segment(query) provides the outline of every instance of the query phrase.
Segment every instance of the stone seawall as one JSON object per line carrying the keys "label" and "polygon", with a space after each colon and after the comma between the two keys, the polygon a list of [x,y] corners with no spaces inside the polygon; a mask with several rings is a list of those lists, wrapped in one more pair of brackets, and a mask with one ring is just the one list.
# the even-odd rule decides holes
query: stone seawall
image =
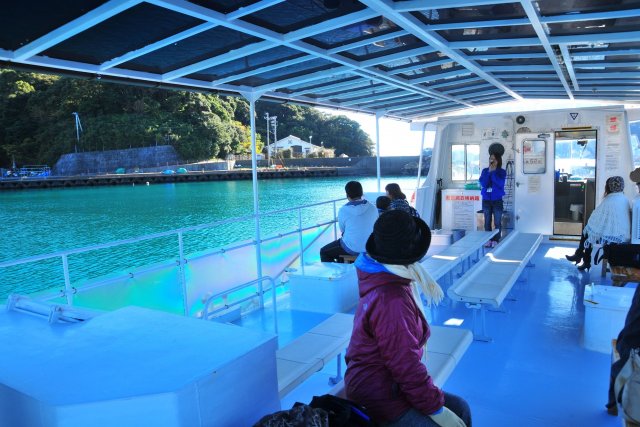
{"label": "stone seawall", "polygon": [[[114,173],[119,169],[124,169],[124,173],[155,172],[161,172],[166,169],[176,170],[181,167],[191,172],[202,172],[251,168],[251,159],[223,160],[188,164],[181,160],[172,146],[153,146],[140,148],[99,152],[71,153],[62,155],[52,170],[52,176],[90,176]],[[376,175],[376,157],[348,157],[346,158],[320,158],[278,159],[277,164],[286,168],[337,168],[339,175]],[[417,170],[418,156],[401,156],[397,157],[382,157],[380,161],[382,174],[389,175],[396,175],[406,173],[415,174]],[[268,168],[267,160],[258,160],[258,168]],[[428,170],[430,158],[425,158],[423,173]],[[413,168],[406,167],[413,164]]]}
{"label": "stone seawall", "polygon": [[147,169],[152,167],[160,169],[169,165],[175,165],[180,162],[179,156],[172,146],[155,146],[130,149],[93,152],[75,153],[71,153],[62,155],[52,170],[53,175],[60,176],[95,175],[109,173],[113,173],[116,169],[124,168],[127,172],[136,168]]}

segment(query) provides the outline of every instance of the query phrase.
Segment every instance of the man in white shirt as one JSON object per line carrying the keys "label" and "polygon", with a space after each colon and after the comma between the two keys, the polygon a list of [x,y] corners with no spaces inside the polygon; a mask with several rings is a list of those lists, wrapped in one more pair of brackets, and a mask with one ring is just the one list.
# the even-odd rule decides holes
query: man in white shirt
{"label": "man in white shirt", "polygon": [[365,252],[365,246],[366,242],[373,230],[373,226],[379,215],[376,206],[362,198],[363,194],[363,190],[361,184],[356,181],[350,181],[345,186],[345,191],[349,202],[340,208],[338,215],[338,222],[343,237],[321,248],[320,255],[322,262],[338,262],[341,255],[357,255],[362,252]]}

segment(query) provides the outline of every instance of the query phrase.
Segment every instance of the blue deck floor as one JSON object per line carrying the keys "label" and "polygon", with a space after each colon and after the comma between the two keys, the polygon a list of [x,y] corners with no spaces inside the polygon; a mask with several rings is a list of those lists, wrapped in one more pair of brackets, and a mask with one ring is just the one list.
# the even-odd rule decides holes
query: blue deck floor
{"label": "blue deck floor", "polygon": [[[606,414],[604,407],[607,395],[610,355],[585,349],[582,344],[585,313],[583,298],[585,286],[590,283],[609,284],[609,279],[600,279],[600,266],[595,266],[591,273],[581,273],[563,257],[573,252],[575,245],[569,243],[543,242],[532,259],[535,266],[526,269],[510,295],[516,299],[504,302],[505,312],[487,312],[487,332],[494,340],[489,343],[474,341],[443,388],[467,399],[471,407],[475,426],[560,427],[573,426],[593,427],[621,426],[621,419]],[[285,301],[279,309],[280,346],[324,320],[328,315],[287,310]],[[308,403],[313,395],[320,395],[329,391],[328,378],[335,373],[335,363],[313,376],[282,400],[282,409],[288,409],[297,401]],[[449,303],[432,312],[431,324],[440,325],[450,319],[462,319],[464,328],[472,328],[472,311],[461,304]],[[271,310],[244,317],[242,325],[270,330],[273,322]]]}

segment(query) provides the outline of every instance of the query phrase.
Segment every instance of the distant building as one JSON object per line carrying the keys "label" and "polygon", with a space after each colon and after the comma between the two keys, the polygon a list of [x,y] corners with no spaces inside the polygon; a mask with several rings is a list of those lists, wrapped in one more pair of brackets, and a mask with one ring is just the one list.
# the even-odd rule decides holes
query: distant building
{"label": "distant building", "polygon": [[269,151],[269,155],[273,156],[275,152],[280,153],[285,150],[291,150],[292,157],[301,158],[305,158],[314,153],[317,155],[322,152],[324,152],[324,157],[334,157],[334,150],[325,148],[320,146],[314,145],[295,136],[290,135],[286,137],[270,144],[268,149]]}

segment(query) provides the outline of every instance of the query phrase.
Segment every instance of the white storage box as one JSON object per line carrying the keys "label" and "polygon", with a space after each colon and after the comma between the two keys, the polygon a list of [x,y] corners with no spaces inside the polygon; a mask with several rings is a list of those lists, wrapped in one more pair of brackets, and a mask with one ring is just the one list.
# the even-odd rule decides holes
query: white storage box
{"label": "white storage box", "polygon": [[355,266],[351,264],[327,263],[315,263],[304,267],[304,274],[300,268],[298,271],[289,273],[289,284],[291,299],[291,309],[316,312],[328,313],[345,312],[354,307],[358,301],[358,284]]}
{"label": "white storage box", "polygon": [[585,288],[584,298],[585,312],[584,337],[584,345],[587,349],[609,354],[612,349],[611,343],[612,339],[616,338],[624,325],[625,319],[631,304],[635,289],[631,288],[596,285],[590,285]]}

